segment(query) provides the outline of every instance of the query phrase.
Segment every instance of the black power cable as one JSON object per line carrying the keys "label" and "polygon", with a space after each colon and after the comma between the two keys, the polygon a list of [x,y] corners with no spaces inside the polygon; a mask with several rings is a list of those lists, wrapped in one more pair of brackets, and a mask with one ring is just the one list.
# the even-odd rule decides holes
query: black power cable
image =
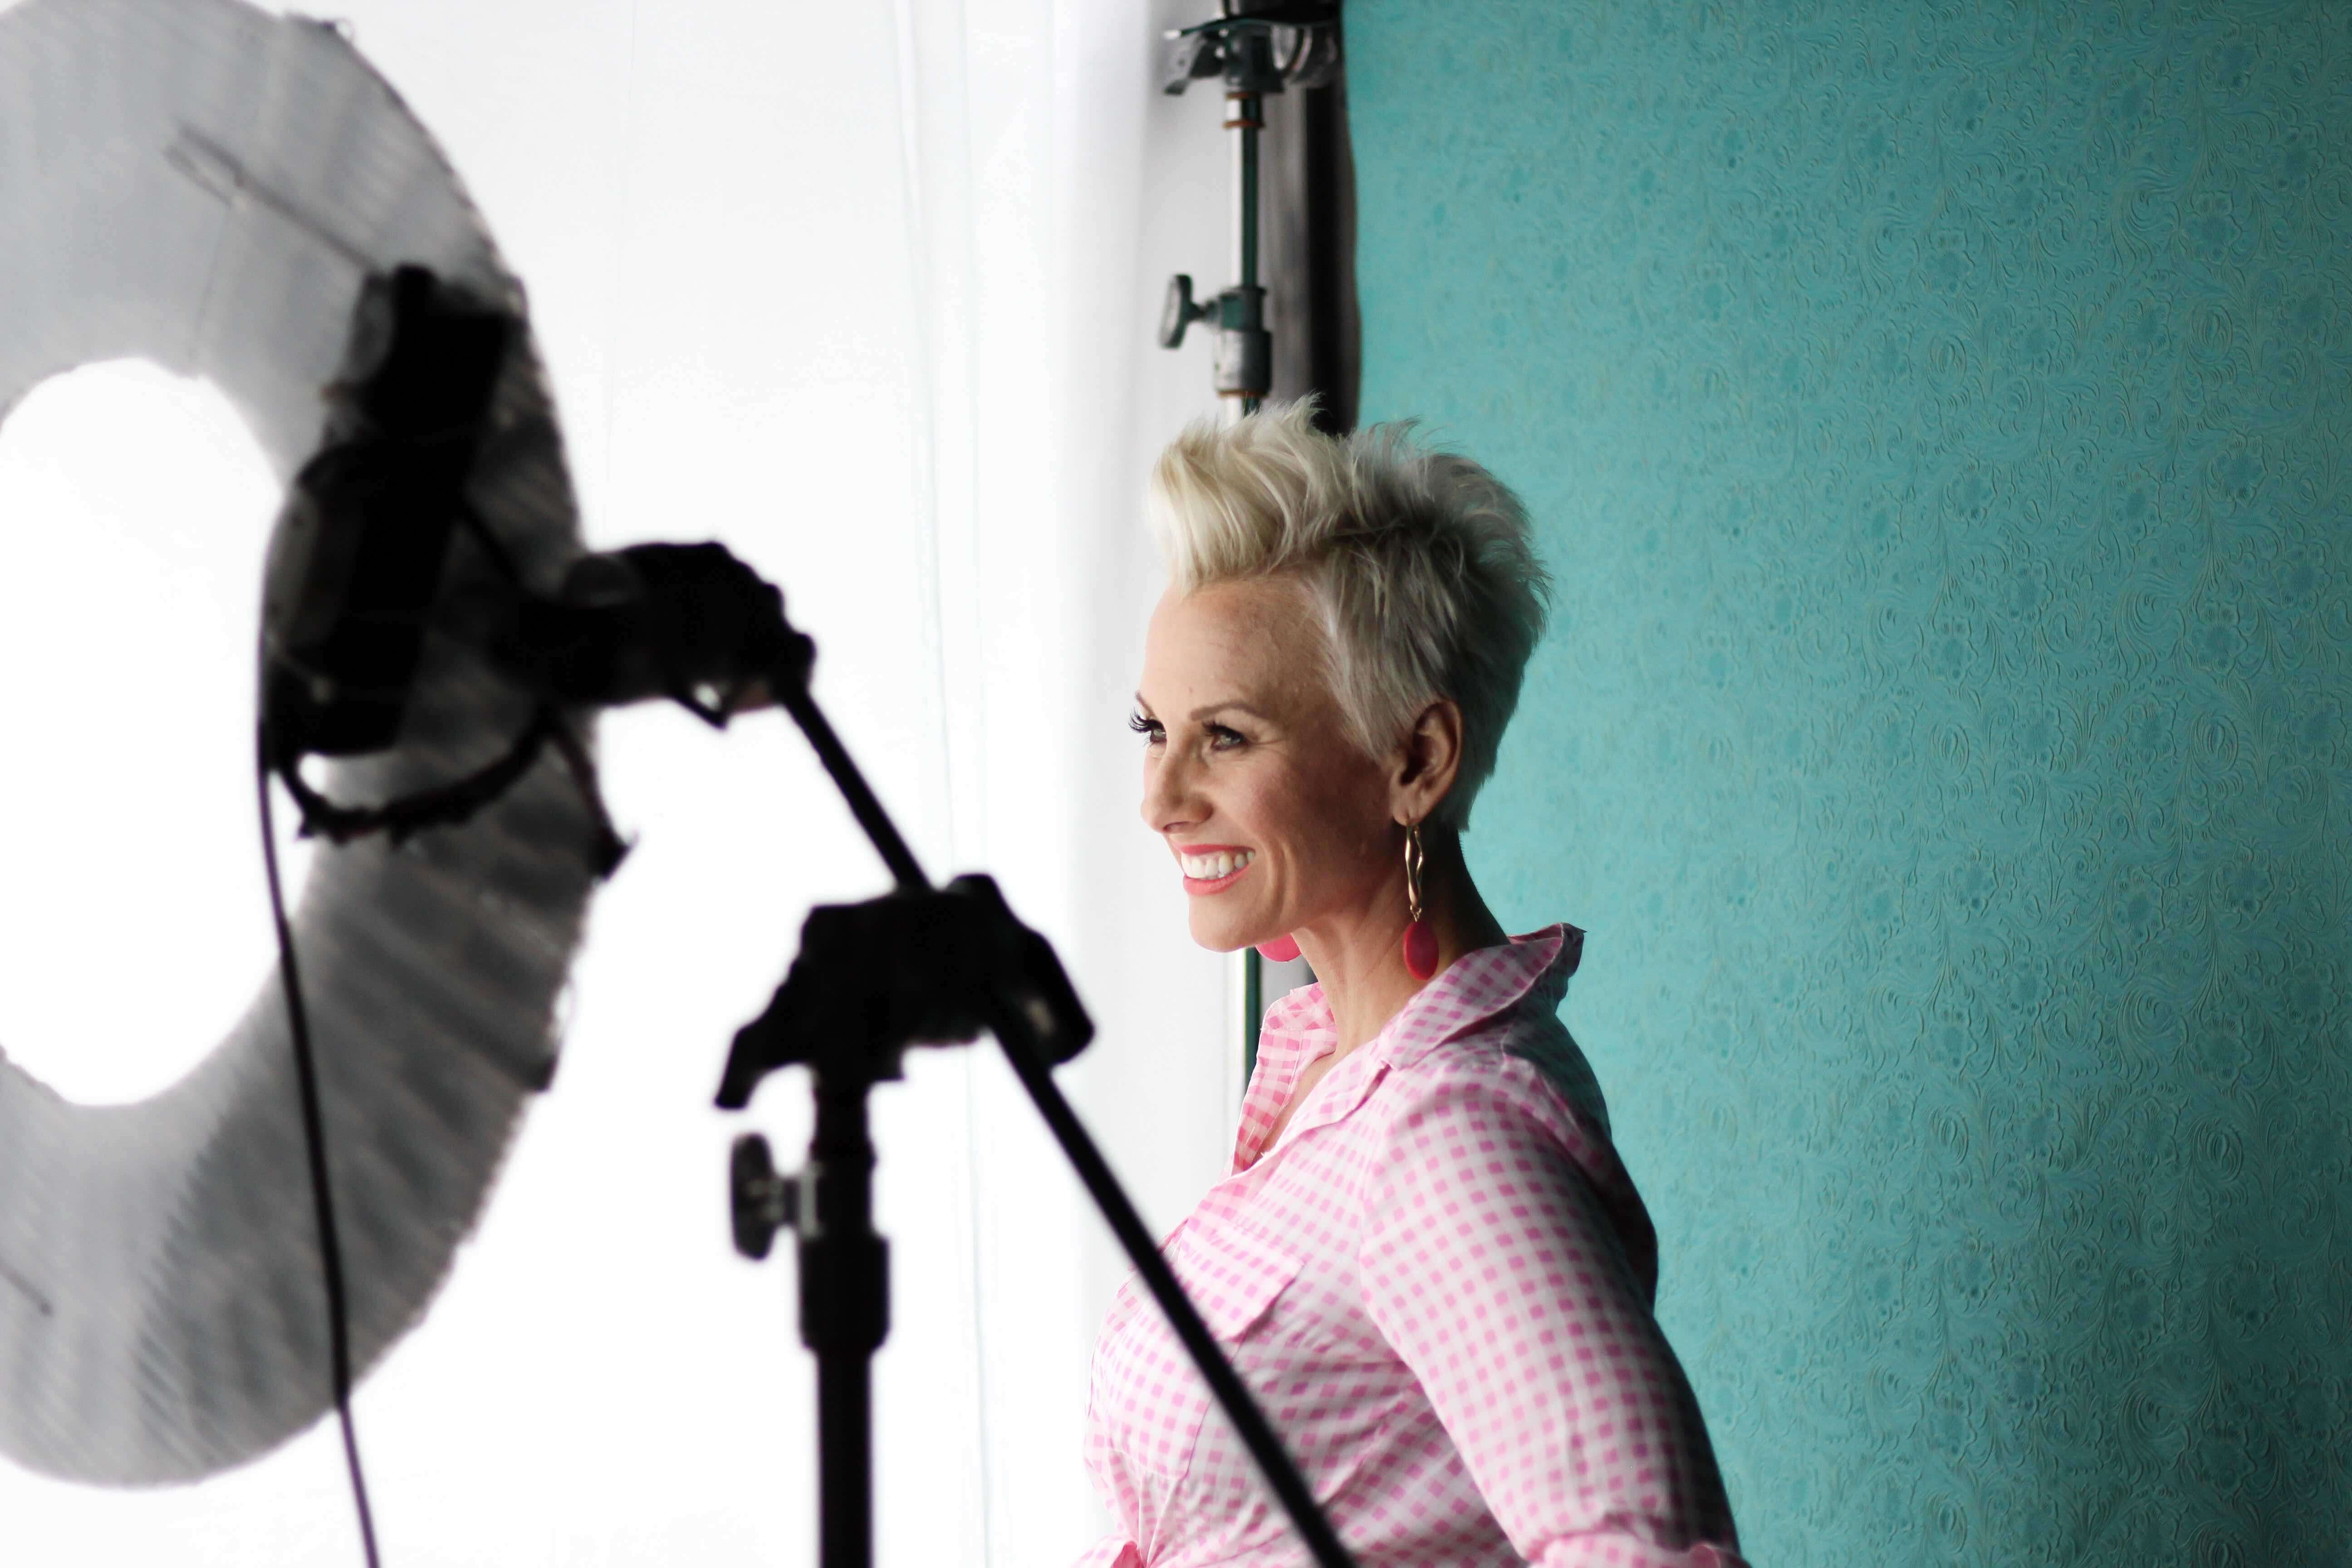
{"label": "black power cable", "polygon": [[333,1396],[367,1568],[380,1568],[380,1558],[351,1404],[352,1384],[348,1303],[328,1164],[318,1074],[291,929],[287,914],[276,841],[271,792],[274,750],[267,721],[257,730],[257,780],[261,836],[282,984],[296,1068],[328,1313]]}

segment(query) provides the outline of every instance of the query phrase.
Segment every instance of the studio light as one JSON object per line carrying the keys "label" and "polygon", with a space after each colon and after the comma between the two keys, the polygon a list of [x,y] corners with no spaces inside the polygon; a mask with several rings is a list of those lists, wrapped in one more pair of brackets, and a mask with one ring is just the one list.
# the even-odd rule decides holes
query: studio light
{"label": "studio light", "polygon": [[[446,162],[398,98],[332,27],[219,0],[28,0],[0,17],[0,411],[53,375],[92,363],[134,356],[215,385],[242,414],[283,485],[311,458],[364,278],[414,261],[520,310],[520,293]],[[273,981],[192,1074],[131,1106],[77,1106],[5,1063],[0,1069],[0,1450],[27,1468],[72,1479],[129,1484],[192,1479],[250,1459],[311,1425],[331,1400],[319,1247],[285,1011]],[[557,771],[541,768],[470,821],[394,846],[382,836],[318,848],[297,916],[342,1227],[353,1363],[364,1370],[421,1316],[478,1214],[523,1109],[554,1070],[552,1017],[594,879],[595,817]],[[480,656],[446,644],[430,650],[401,746],[326,769],[322,784],[335,798],[383,799],[478,765],[503,747],[530,700]],[[578,552],[572,498],[545,386],[525,339],[498,392],[498,443],[481,455],[472,489],[488,521],[528,566],[553,565]],[[91,637],[139,645],[146,633],[85,587]],[[214,829],[253,841],[247,815]],[[48,750],[13,767],[67,765]],[[0,539],[41,521],[0,518]],[[453,553],[453,576],[488,569]],[[98,1031],[67,1048],[107,1049]],[[94,721],[123,721],[111,698]]]}

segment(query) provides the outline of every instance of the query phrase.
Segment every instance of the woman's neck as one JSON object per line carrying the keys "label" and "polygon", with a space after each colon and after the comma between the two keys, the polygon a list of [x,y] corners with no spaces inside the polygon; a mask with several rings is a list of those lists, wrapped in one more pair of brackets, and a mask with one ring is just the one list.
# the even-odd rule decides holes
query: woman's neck
{"label": "woman's neck", "polygon": [[[1402,956],[1402,939],[1409,919],[1402,856],[1392,875],[1367,894],[1360,906],[1321,921],[1295,933],[1333,1012],[1338,1036],[1334,1062],[1377,1035],[1427,982],[1413,977]],[[1433,979],[1465,953],[1508,940],[1472,881],[1456,831],[1424,827],[1423,918],[1437,938],[1438,962]]]}

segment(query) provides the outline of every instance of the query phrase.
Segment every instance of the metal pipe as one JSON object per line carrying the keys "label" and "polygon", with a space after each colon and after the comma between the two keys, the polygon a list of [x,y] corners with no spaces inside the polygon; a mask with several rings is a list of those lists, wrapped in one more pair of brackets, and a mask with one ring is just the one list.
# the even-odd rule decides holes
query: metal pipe
{"label": "metal pipe", "polygon": [[1236,278],[1242,287],[1255,287],[1258,282],[1259,175],[1258,167],[1258,145],[1263,103],[1257,96],[1240,96],[1235,99],[1236,159]]}
{"label": "metal pipe", "polygon": [[[1234,132],[1234,273],[1237,286],[1244,290],[1256,289],[1259,280],[1259,136],[1263,127],[1263,99],[1253,93],[1229,93],[1230,116],[1225,124]],[[1261,400],[1254,395],[1225,399],[1228,424],[1258,412]]]}

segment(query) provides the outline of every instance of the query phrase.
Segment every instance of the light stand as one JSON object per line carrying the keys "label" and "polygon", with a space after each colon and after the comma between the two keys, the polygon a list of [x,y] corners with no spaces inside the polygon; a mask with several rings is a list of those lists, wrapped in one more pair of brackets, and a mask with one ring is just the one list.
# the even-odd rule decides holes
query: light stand
{"label": "light stand", "polygon": [[[470,501],[465,458],[484,436],[477,384],[512,326],[500,311],[418,267],[369,279],[355,313],[343,395],[350,407],[298,480],[270,569],[265,616],[267,762],[301,805],[306,829],[341,839],[381,831],[396,837],[469,819],[527,773],[542,744],[554,743],[604,832],[592,853],[608,872],[624,847],[608,831],[585,751],[569,739],[566,713],[666,696],[722,728],[735,713],[772,700],[796,721],[898,885],[883,899],[812,910],[800,951],[765,1012],[735,1036],[717,1103],[740,1110],[765,1073],[792,1063],[811,1068],[817,1117],[806,1167],[779,1178],[762,1140],[743,1139],[732,1156],[736,1245],[756,1258],[785,1225],[799,1239],[801,1333],[818,1361],[823,1568],[869,1568],[873,1559],[870,1363],[887,1333],[887,1252],[872,1226],[873,1150],[866,1109],[872,1084],[896,1078],[908,1045],[964,1043],[990,1032],[1321,1568],[1349,1568],[1349,1557],[1253,1397],[1220,1350],[1050,1073],[1090,1040],[1093,1028],[1045,939],[1020,924],[986,877],[964,877],[935,890],[808,689],[815,646],[787,622],[782,594],[719,544],[645,544],[574,560],[554,595],[535,591]],[[305,754],[363,754],[400,732],[420,650],[433,626],[463,631],[540,711],[500,758],[473,773],[373,807],[340,806],[300,781]],[[460,537],[495,565],[475,592],[440,594],[446,555]]]}
{"label": "light stand", "polygon": [[866,1568],[872,1563],[870,1360],[887,1331],[887,1247],[870,1226],[874,1151],[866,1131],[866,1095],[875,1082],[895,1078],[907,1045],[967,1043],[983,1028],[995,1036],[1013,1071],[1321,1568],[1346,1568],[1350,1560],[1255,1399],[1222,1352],[1050,1071],[1086,1045],[1093,1031],[1048,942],[1015,921],[988,878],[965,876],[935,891],[806,688],[814,645],[785,624],[779,595],[772,628],[759,639],[782,651],[766,663],[768,689],[800,727],[898,884],[898,892],[863,904],[814,909],[803,928],[802,949],[767,1010],[737,1035],[717,1100],[739,1110],[764,1073],[793,1062],[810,1066],[817,1116],[807,1164],[797,1175],[778,1175],[764,1140],[750,1134],[734,1146],[732,1211],[737,1247],[751,1258],[764,1257],[777,1229],[791,1226],[798,1238],[802,1337],[818,1360],[821,1534],[823,1568]]}

